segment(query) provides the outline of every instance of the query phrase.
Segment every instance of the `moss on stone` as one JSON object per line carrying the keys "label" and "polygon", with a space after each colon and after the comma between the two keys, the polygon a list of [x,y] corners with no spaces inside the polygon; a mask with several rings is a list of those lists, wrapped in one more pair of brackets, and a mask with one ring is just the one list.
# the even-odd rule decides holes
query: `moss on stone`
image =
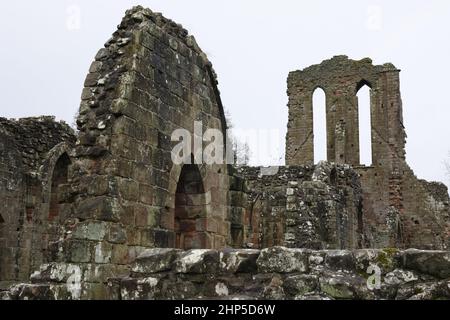
{"label": "moss on stone", "polygon": [[394,259],[393,259],[395,255],[399,252],[399,250],[395,248],[386,248],[379,252],[379,253],[376,259],[376,263],[380,266],[386,271],[392,268],[393,267]]}

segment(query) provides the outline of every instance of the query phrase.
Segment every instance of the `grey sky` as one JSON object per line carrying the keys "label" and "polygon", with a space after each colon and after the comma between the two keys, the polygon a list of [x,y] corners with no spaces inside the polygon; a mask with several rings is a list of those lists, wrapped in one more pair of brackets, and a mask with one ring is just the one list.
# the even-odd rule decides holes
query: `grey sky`
{"label": "grey sky", "polygon": [[[354,60],[369,56],[377,64],[391,62],[401,69],[401,84],[407,140],[407,159],[419,178],[447,182],[443,163],[450,149],[450,106],[447,97],[450,68],[450,2],[445,0],[437,1],[334,1],[190,0],[121,1],[99,0],[61,0],[25,1],[17,0],[0,2],[0,16],[1,116],[9,118],[48,114],[71,123],[77,110],[84,78],[96,52],[112,34],[127,8],[138,3],[159,12],[181,24],[193,34],[212,62],[219,78],[219,87],[224,105],[230,113],[236,128],[279,129],[279,143],[283,145],[287,116],[286,78],[289,71],[306,67],[338,54],[345,54]],[[270,149],[265,151],[259,162],[274,162],[281,151]]]}

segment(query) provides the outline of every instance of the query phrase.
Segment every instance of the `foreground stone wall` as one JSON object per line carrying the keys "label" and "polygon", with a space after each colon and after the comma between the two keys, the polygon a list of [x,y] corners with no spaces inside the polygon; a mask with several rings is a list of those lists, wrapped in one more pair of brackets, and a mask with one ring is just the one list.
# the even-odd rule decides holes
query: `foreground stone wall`
{"label": "foreground stone wall", "polygon": [[400,250],[394,249],[332,250],[314,250],[273,247],[260,250],[249,249],[231,250],[204,250],[150,249],[143,252],[132,266],[129,276],[117,277],[108,281],[109,285],[106,290],[100,291],[79,279],[91,276],[91,271],[68,264],[53,264],[45,265],[32,277],[33,283],[14,286],[9,292],[2,292],[3,299],[115,299],[134,300],[157,299],[277,299],[325,300],[330,299],[450,299],[450,252],[444,251]]}

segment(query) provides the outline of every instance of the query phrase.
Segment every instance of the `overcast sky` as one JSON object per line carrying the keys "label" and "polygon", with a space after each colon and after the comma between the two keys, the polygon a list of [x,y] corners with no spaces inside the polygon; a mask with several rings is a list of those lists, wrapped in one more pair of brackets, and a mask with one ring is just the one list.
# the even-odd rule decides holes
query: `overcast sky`
{"label": "overcast sky", "polygon": [[207,53],[217,73],[222,99],[237,129],[257,129],[276,138],[282,148],[270,147],[253,153],[253,163],[274,164],[282,156],[287,118],[286,79],[289,71],[303,68],[339,54],[345,54],[354,60],[370,56],[376,65],[391,62],[401,69],[401,88],[407,134],[407,160],[419,178],[448,182],[443,163],[450,149],[450,104],[447,99],[450,68],[450,1],[364,1],[360,0],[332,1],[194,0],[117,1],[105,0],[51,0],[31,1],[16,0],[0,2],[0,68],[2,75],[0,82],[1,104],[0,116],[11,118],[39,115],[52,115],[71,123],[78,108],[83,82],[93,57],[115,30],[127,8],[139,4],[163,13],[167,17],[180,23],[194,35],[202,49]]}

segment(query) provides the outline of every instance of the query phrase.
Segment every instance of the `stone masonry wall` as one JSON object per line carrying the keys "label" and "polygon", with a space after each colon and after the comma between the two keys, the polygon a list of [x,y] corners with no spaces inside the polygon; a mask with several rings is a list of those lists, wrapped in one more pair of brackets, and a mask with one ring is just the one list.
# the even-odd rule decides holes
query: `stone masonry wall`
{"label": "stone masonry wall", "polygon": [[328,249],[357,248],[365,247],[365,231],[363,223],[364,218],[361,210],[362,192],[358,175],[350,166],[330,164],[324,161],[315,166],[302,166],[274,167],[273,172],[268,168],[252,167],[243,167],[238,169],[238,173],[246,180],[248,197],[245,239],[248,247],[263,248],[278,245],[317,249]]}
{"label": "stone masonry wall", "polygon": [[[192,36],[181,25],[139,6],[127,11],[117,30],[98,52],[85,80],[77,122],[78,136],[66,125],[48,117],[11,120],[0,118],[0,201],[5,207],[0,213],[0,299],[163,299],[186,298],[347,299],[433,299],[450,298],[449,251],[433,251],[359,248],[412,248],[448,250],[450,243],[450,202],[447,188],[442,184],[419,180],[405,161],[405,141],[398,69],[391,64],[374,66],[369,58],[358,61],[340,55],[303,70],[291,72],[288,79],[289,113],[286,153],[287,166],[270,168],[204,164],[197,150],[183,156],[201,163],[174,164],[170,153],[179,141],[170,141],[175,129],[185,129],[191,133],[191,145],[199,141],[203,149],[210,141],[201,137],[207,129],[217,129],[226,138],[227,127],[214,69]],[[361,166],[359,157],[358,104],[356,94],[363,84],[371,87],[372,166]],[[328,162],[313,163],[313,117],[312,94],[318,86],[326,92]],[[370,265],[381,268],[382,285],[374,291],[367,287]],[[16,283],[27,279],[34,270],[30,283]]]}
{"label": "stone masonry wall", "polygon": [[[399,70],[389,63],[376,67],[369,58],[356,61],[344,56],[336,56],[330,59],[304,69],[291,72],[288,78],[289,111],[288,130],[286,141],[286,162],[290,165],[301,165],[313,162],[313,113],[312,96],[315,89],[319,87],[325,91],[326,96],[327,158],[330,162],[351,164],[359,174],[363,191],[363,216],[370,228],[369,247],[384,247],[388,246],[444,249],[449,247],[449,219],[448,192],[438,200],[426,186],[417,179],[405,160],[405,145],[406,135],[403,123],[403,109],[400,91]],[[360,166],[358,119],[358,102],[356,94],[363,85],[368,85],[371,90],[371,105],[370,109],[372,166]]]}
{"label": "stone masonry wall", "polygon": [[[364,85],[368,85],[371,89],[372,157],[373,165],[388,166],[393,157],[404,159],[405,132],[402,122],[402,107],[399,88],[399,70],[389,63],[379,66],[374,66],[369,58],[358,61],[352,60],[345,56],[336,56],[330,59],[304,69],[291,72],[288,78],[289,112],[286,155],[286,164],[304,164],[313,162],[313,112],[312,97],[315,89],[319,87],[323,89],[326,96],[327,160],[331,162],[344,163],[354,165],[360,164],[358,121],[358,103],[356,95],[359,89]],[[339,133],[344,133],[343,141]]]}
{"label": "stone masonry wall", "polygon": [[74,143],[75,137],[72,129],[63,122],[55,122],[54,117],[37,117],[11,120],[0,117],[0,200],[3,209],[1,213],[3,222],[0,223],[0,287],[14,281],[28,279],[31,272],[41,264],[43,260],[42,248],[45,247],[45,234],[49,232],[46,218],[48,214],[43,207],[50,191],[47,180],[53,169],[51,158],[58,150]]}
{"label": "stone masonry wall", "polygon": [[175,249],[150,249],[143,252],[133,264],[129,275],[108,280],[109,285],[105,291],[96,291],[71,279],[74,270],[90,273],[89,270],[80,270],[78,265],[55,263],[42,266],[41,270],[33,275],[31,284],[20,284],[1,294],[4,299],[117,299],[130,300],[163,299],[289,299],[312,300],[349,299],[395,299],[399,300],[450,299],[450,253],[446,251],[424,251],[412,249],[403,251],[395,249],[329,250],[314,250],[279,247],[273,247],[260,250],[251,249],[223,250],[195,250],[183,251]]}
{"label": "stone masonry wall", "polygon": [[23,175],[24,171],[21,159],[21,155],[15,146],[13,137],[7,132],[0,128],[0,199],[3,209],[0,214],[1,215],[0,228],[0,280],[13,280],[17,278],[18,268],[17,260],[19,253],[19,233],[20,227],[23,223],[24,212],[23,199],[24,198]]}
{"label": "stone masonry wall", "polygon": [[85,81],[77,123],[79,131],[78,138],[69,172],[70,184],[65,191],[63,206],[70,213],[62,223],[58,240],[49,246],[49,260],[76,264],[82,269],[95,270],[95,275],[82,279],[90,286],[104,288],[106,275],[122,273],[142,250],[153,247],[222,248],[231,243],[228,198],[228,188],[231,178],[225,165],[212,165],[192,164],[189,168],[173,164],[170,151],[177,142],[171,142],[171,134],[176,129],[184,128],[193,134],[195,120],[203,123],[202,134],[206,128],[225,131],[226,125],[215,76],[212,66],[193,38],[179,25],[148,9],[137,7],[127,11],[117,30],[95,57]]}

